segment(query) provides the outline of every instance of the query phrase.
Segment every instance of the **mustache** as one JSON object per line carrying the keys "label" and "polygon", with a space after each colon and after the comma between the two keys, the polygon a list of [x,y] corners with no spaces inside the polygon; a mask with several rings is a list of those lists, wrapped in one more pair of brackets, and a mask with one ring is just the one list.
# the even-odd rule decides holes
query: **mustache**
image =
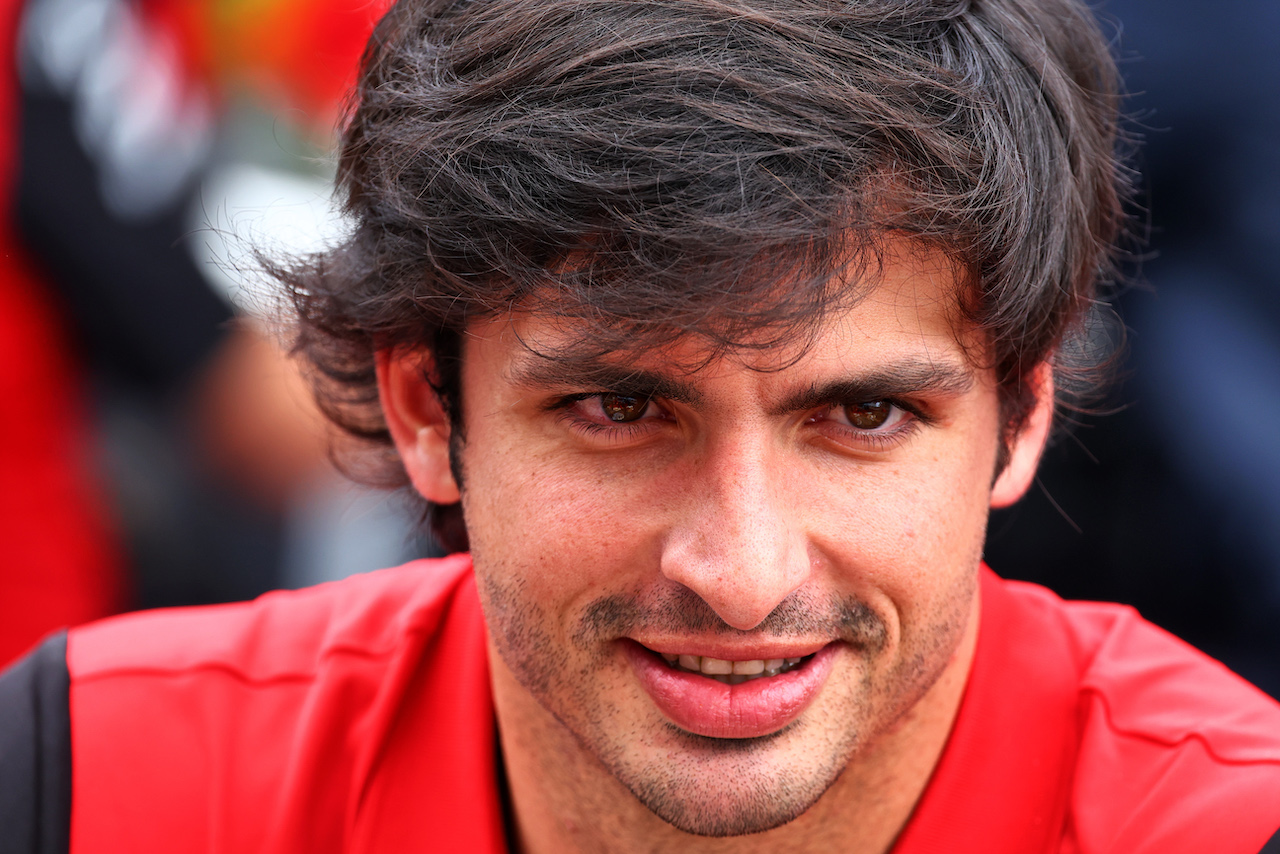
{"label": "mustache", "polygon": [[658,633],[713,635],[743,639],[799,637],[840,639],[872,651],[879,650],[887,642],[888,630],[882,618],[865,603],[855,597],[822,599],[793,594],[785,599],[758,625],[746,631],[726,624],[706,602],[689,588],[678,587],[651,598],[630,594],[614,594],[596,599],[585,608],[574,637],[576,643],[586,646],[598,641],[627,636],[642,630]]}

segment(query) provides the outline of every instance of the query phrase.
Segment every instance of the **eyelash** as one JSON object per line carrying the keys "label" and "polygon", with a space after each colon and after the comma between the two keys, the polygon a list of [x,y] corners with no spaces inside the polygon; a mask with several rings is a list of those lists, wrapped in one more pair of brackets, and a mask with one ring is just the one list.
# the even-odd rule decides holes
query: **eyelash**
{"label": "eyelash", "polygon": [[830,403],[809,419],[809,423],[817,423],[821,420],[840,432],[845,437],[853,437],[855,441],[871,450],[878,451],[891,449],[902,443],[922,427],[934,423],[935,419],[921,408],[913,403],[894,398],[884,398],[874,402],[884,402],[902,413],[899,423],[885,430],[870,430],[860,429],[826,418],[829,414],[842,407],[868,403],[873,401],[841,402]]}
{"label": "eyelash", "polygon": [[[642,418],[632,422],[614,422],[603,424],[580,417],[573,412],[574,405],[582,401],[602,397],[607,394],[620,392],[601,391],[577,393],[555,399],[546,406],[546,410],[558,412],[561,419],[575,432],[596,439],[605,439],[610,444],[622,444],[653,428],[650,418]],[[628,393],[624,395],[647,400],[650,405],[656,405],[651,397],[638,393]]]}
{"label": "eyelash", "polygon": [[[918,405],[895,398],[885,398],[882,400],[904,414],[899,423],[885,431],[857,429],[828,418],[829,414],[841,407],[871,401],[860,401],[852,403],[832,402],[820,408],[805,421],[812,424],[826,423],[829,429],[838,430],[845,441],[851,438],[867,450],[878,451],[888,450],[902,443],[922,427],[934,423],[935,419]],[[610,444],[623,444],[653,429],[652,418],[644,417],[632,422],[599,423],[577,415],[573,411],[574,404],[613,393],[648,400],[650,405],[659,406],[652,398],[640,393],[603,391],[577,393],[557,398],[546,405],[545,410],[559,412],[562,420],[573,430],[581,435],[597,440],[604,439]]]}

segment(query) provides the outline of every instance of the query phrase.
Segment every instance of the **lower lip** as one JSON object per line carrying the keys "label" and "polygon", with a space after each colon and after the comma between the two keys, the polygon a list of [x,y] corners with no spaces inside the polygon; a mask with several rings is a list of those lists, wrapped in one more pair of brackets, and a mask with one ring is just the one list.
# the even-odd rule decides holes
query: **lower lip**
{"label": "lower lip", "polygon": [[713,679],[673,668],[653,653],[631,641],[624,641],[623,646],[643,688],[664,715],[682,729],[695,734],[715,738],[752,738],[773,734],[798,718],[817,696],[833,666],[837,644],[828,644],[797,668],[776,676],[756,679],[736,685],[728,685]]}

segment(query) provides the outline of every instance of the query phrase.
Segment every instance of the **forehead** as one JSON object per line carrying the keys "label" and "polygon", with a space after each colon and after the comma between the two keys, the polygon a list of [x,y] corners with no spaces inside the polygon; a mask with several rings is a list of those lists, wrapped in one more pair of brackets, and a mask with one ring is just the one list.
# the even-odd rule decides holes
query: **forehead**
{"label": "forehead", "polygon": [[[506,316],[473,324],[467,336],[471,353],[481,344],[502,360],[500,367],[510,382],[522,386],[550,386],[571,379],[567,384],[611,386],[624,377],[627,369],[706,377],[717,370],[744,368],[762,374],[782,374],[800,366],[842,368],[880,362],[927,366],[938,361],[973,372],[986,364],[986,336],[964,320],[959,301],[970,281],[964,268],[943,252],[911,239],[887,239],[871,264],[848,265],[844,278],[829,287],[833,295],[822,309],[798,322],[764,323],[725,336],[721,317],[707,310],[704,325],[679,328],[659,321],[649,325],[630,318],[618,323],[607,317],[586,318],[578,311],[514,310]],[[793,282],[783,279],[772,288],[771,299],[785,308]]]}

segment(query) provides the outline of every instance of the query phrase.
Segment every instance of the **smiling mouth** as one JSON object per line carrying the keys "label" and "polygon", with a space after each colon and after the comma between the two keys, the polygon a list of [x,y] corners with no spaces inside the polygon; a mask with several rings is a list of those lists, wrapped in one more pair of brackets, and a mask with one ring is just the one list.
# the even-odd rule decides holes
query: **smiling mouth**
{"label": "smiling mouth", "polygon": [[761,659],[734,661],[685,654],[655,653],[674,670],[701,675],[728,685],[736,685],[755,680],[780,675],[801,666],[813,656],[772,659]]}

